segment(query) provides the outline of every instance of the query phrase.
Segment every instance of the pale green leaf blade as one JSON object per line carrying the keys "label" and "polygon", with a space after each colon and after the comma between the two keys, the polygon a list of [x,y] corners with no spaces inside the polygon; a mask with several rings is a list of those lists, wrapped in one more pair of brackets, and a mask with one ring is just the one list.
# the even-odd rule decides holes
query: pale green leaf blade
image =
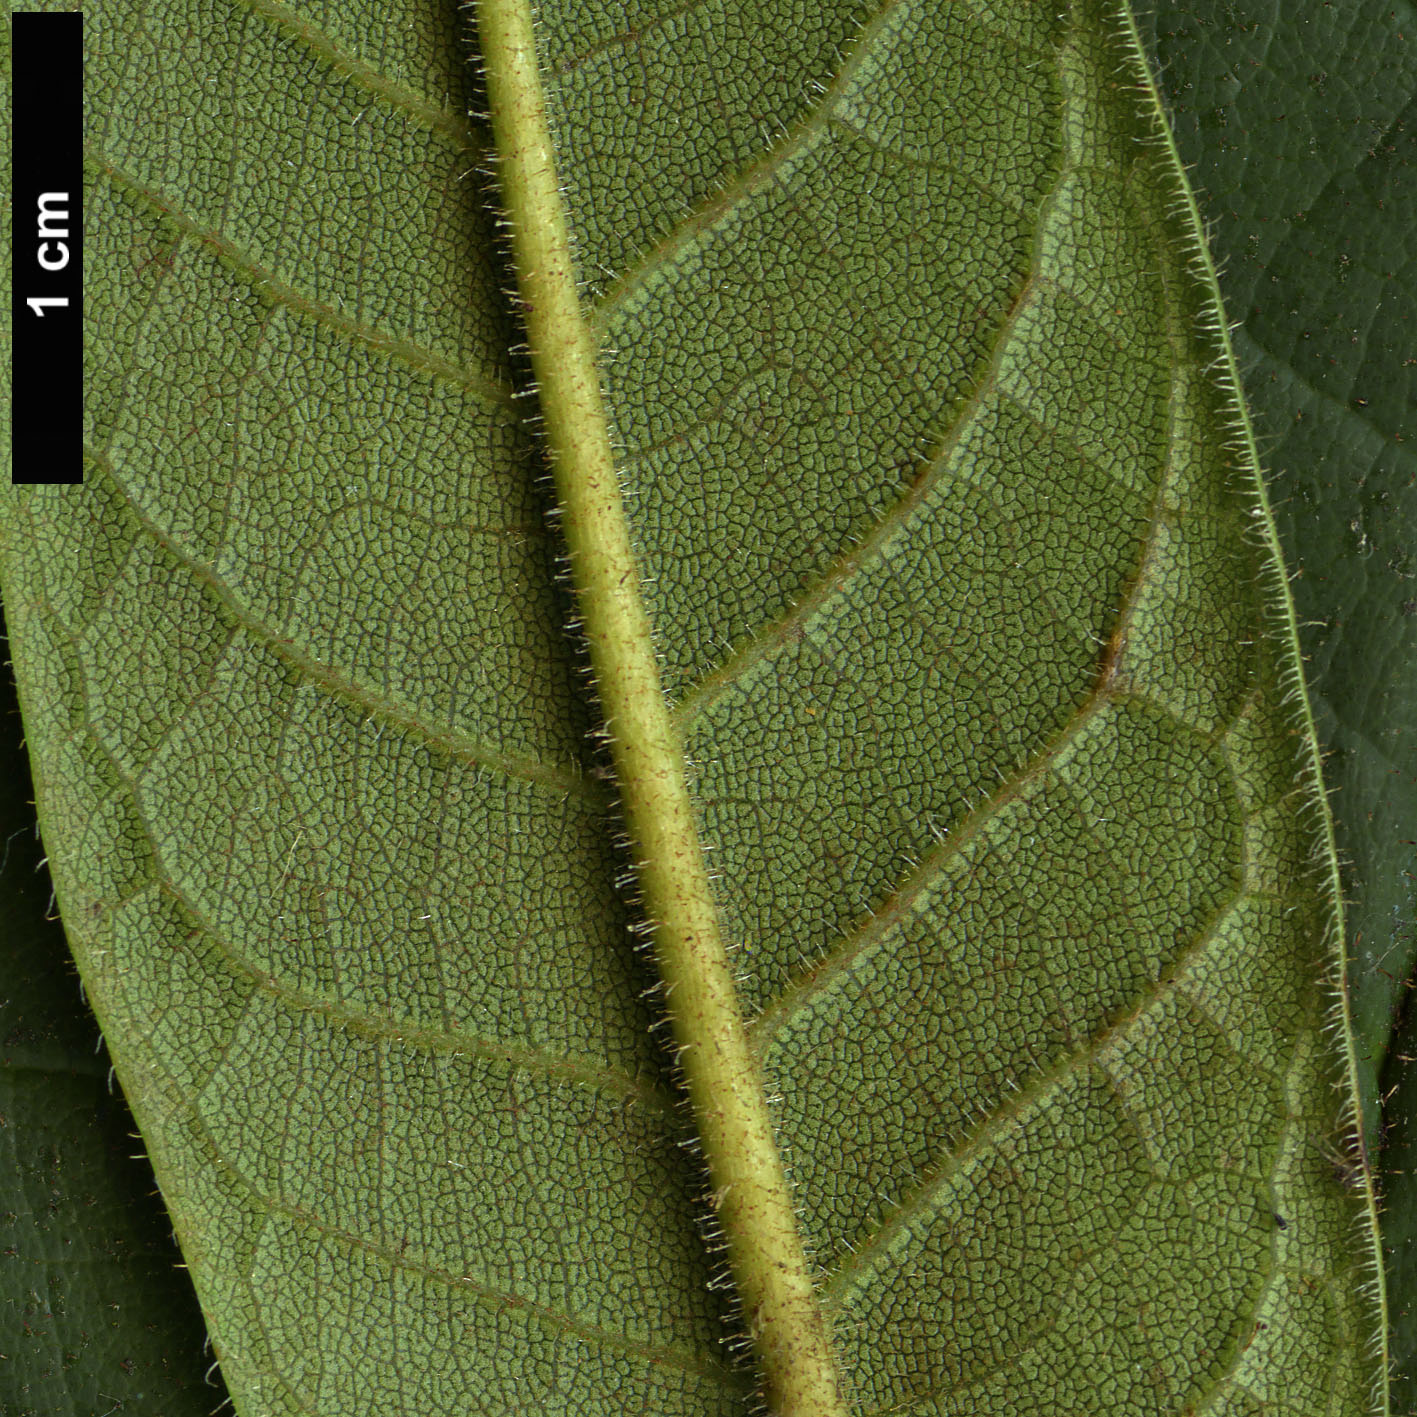
{"label": "pale green leaf blade", "polygon": [[108,1411],[141,1410],[155,1417],[206,1417],[222,1398],[219,1386],[205,1384],[204,1330],[190,1282],[177,1267],[180,1258],[127,1109],[116,1088],[57,920],[35,828],[32,795],[12,683],[0,683],[0,908],[0,978],[0,1196],[0,1330],[5,1336],[0,1367],[0,1411],[8,1417],[84,1417]]}
{"label": "pale green leaf blade", "polygon": [[[0,617],[0,962],[0,1362],[0,1412],[6,1417],[76,1417],[140,1407],[154,1417],[203,1417],[223,1398],[219,1381],[203,1382],[212,1357],[203,1347],[204,1328],[191,1283],[181,1269],[169,1222],[68,951],[38,836],[31,781],[4,626]],[[9,370],[12,312],[8,301],[0,309],[0,362]],[[8,93],[13,61],[8,31],[0,38],[0,87]],[[0,126],[0,169],[11,169],[13,124]],[[10,462],[10,420],[0,418],[0,460]],[[8,283],[13,253],[5,247],[0,262]]]}
{"label": "pale green leaf blade", "polygon": [[580,1411],[728,1410],[739,1390],[722,1365],[688,1178],[620,906],[601,793],[579,764],[585,732],[532,462],[510,395],[504,317],[463,89],[463,53],[452,8],[348,17],[327,31],[285,7],[90,9],[90,443],[87,486],[16,497],[9,505],[5,585],[47,839],[68,929],[168,1199],[229,1383],[243,1413],[548,1409],[574,1390]]}
{"label": "pale green leaf blade", "polygon": [[[1032,8],[893,5],[882,12],[581,13],[577,35],[546,6],[545,58],[586,273],[604,271],[607,374],[661,643],[698,773],[696,787],[801,1203],[861,1409],[1163,1411],[1366,1411],[1373,1318],[1356,1291],[1371,1239],[1337,1173],[1340,1057],[1317,1031],[1327,941],[1295,753],[1243,479],[1224,468],[1222,420],[1162,160],[1144,151],[1112,18],[1080,14],[1065,33]],[[329,22],[266,4],[217,19],[201,5],[108,17],[94,152],[107,342],[95,351],[91,484],[78,499],[38,493],[9,516],[5,579],[64,915],[141,1117],[242,1412],[741,1411],[743,1386],[723,1369],[694,1200],[614,887],[613,825],[581,759],[584,729],[529,446],[508,397],[510,342],[460,109],[450,12]]]}
{"label": "pale green leaf blade", "polygon": [[[1323,1201],[1336,1241],[1346,1208],[1330,1173],[1339,1133],[1316,1029],[1328,926],[1305,862],[1295,771],[1271,641],[1229,416],[1200,372],[1208,358],[1167,172],[1148,156],[1102,12],[897,4],[868,15],[822,6],[805,30],[787,7],[739,27],[699,12],[631,21],[543,4],[543,66],[563,137],[557,154],[608,354],[605,371],[661,647],[697,774],[705,834],[771,1082],[781,1090],[786,1150],[864,1407],[952,1411],[1234,1409],[1284,1393],[1301,1410],[1368,1400],[1357,1340],[1374,1332],[1351,1290],[1373,1242],[1341,1246],[1299,1285],[1287,1213]],[[766,66],[749,105],[640,101],[642,95],[737,93]],[[1195,1300],[1132,1327],[1155,1293],[1191,1283]],[[612,110],[621,120],[607,142],[581,143]]]}

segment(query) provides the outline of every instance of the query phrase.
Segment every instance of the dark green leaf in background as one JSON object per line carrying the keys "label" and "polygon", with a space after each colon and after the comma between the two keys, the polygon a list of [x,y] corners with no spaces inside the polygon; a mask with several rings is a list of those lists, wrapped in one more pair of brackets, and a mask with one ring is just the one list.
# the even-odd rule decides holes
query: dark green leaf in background
{"label": "dark green leaf in background", "polygon": [[1269,470],[1304,643],[1350,904],[1351,989],[1370,1147],[1378,1139],[1378,1091],[1391,1094],[1386,1110],[1384,1239],[1389,1255],[1397,1411],[1417,1411],[1417,1072],[1417,1009],[1406,1003],[1406,1035],[1387,1058],[1393,1021],[1403,1011],[1414,958],[1414,871],[1417,867],[1417,289],[1417,8],[1404,0],[1186,1],[1161,6],[1155,18],[1159,56],[1179,146],[1203,198],[1249,401]]}

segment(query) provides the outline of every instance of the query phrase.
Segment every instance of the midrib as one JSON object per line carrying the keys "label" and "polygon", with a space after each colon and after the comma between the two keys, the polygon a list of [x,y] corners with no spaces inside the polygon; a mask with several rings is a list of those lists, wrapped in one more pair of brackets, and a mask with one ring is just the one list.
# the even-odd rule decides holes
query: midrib
{"label": "midrib", "polygon": [[512,254],[581,621],[611,744],[620,796],[677,1051],[747,1332],[751,1336],[769,1406],[776,1417],[846,1417],[848,1410],[825,1319],[812,1282],[757,1063],[748,1043],[687,786],[682,748],[665,702],[608,434],[594,340],[579,300],[566,216],[559,190],[528,0],[477,0],[478,27]]}

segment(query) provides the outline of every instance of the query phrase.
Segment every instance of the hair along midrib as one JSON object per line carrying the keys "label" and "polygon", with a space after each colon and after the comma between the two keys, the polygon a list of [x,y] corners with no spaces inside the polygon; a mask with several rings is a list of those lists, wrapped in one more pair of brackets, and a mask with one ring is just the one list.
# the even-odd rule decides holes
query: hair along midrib
{"label": "hair along midrib", "polygon": [[759,1066],[749,1045],[687,783],[686,764],[659,677],[651,624],[637,570],[603,402],[596,343],[580,299],[566,213],[560,192],[529,0],[477,0],[476,13],[495,146],[500,195],[536,387],[544,445],[552,470],[579,618],[614,763],[621,808],[637,871],[638,898],[650,932],[681,1078],[689,1100],[745,1331],[750,1334],[766,1400],[775,1417],[845,1417],[849,1410],[827,1324],[812,1279]]}

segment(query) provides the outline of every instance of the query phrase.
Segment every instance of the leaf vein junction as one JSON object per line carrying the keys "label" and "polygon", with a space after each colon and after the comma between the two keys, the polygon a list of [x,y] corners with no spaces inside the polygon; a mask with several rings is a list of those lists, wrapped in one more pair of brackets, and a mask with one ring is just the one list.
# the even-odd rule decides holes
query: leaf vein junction
{"label": "leaf vein junction", "polygon": [[1030,269],[999,328],[973,392],[905,492],[861,538],[842,552],[785,614],[764,626],[742,644],[718,667],[685,691],[674,708],[675,727],[687,737],[694,719],[726,693],[744,674],[787,644],[861,571],[873,563],[952,467],[952,457],[996,387],[999,370],[1019,322],[1040,279],[1043,268],[1043,238],[1049,214],[1073,169],[1065,162],[1040,205]]}
{"label": "leaf vein junction", "polygon": [[440,724],[423,713],[349,677],[252,612],[223,581],[211,563],[188,552],[148,515],[101,450],[85,449],[95,466],[105,471],[145,533],[185,567],[234,622],[289,665],[296,676],[316,685],[362,712],[405,731],[416,733],[428,744],[466,762],[565,795],[576,796],[595,806],[608,806],[608,799],[599,785],[580,775],[576,770],[493,747]]}
{"label": "leaf vein junction", "polygon": [[213,1162],[239,1185],[267,1215],[281,1215],[318,1234],[335,1240],[381,1261],[390,1268],[427,1278],[491,1308],[515,1310],[557,1334],[582,1338],[653,1362],[700,1375],[739,1390],[745,1385],[738,1375],[694,1352],[663,1344],[646,1343],[627,1334],[584,1321],[569,1312],[535,1301],[513,1290],[503,1288],[412,1259],[394,1247],[325,1220],[312,1211],[263,1192],[234,1162],[224,1156],[204,1119],[166,1071],[161,1077],[208,1149]]}
{"label": "leaf vein junction", "polygon": [[511,387],[453,363],[438,354],[401,336],[369,325],[337,308],[302,292],[256,262],[245,251],[217,228],[206,227],[184,214],[161,194],[100,156],[89,155],[90,164],[117,189],[152,210],[194,242],[215,252],[226,264],[242,276],[262,299],[282,306],[330,328],[372,350],[398,359],[410,368],[469,392],[487,405],[511,409],[514,405]]}
{"label": "leaf vein junction", "polygon": [[862,32],[829,85],[793,128],[786,131],[760,158],[731,179],[634,262],[599,299],[585,318],[596,337],[604,335],[614,311],[680,248],[713,225],[743,198],[761,191],[791,158],[805,149],[826,130],[834,106],[858,69],[870,59],[872,45],[894,12],[907,0],[888,0],[862,28]]}

